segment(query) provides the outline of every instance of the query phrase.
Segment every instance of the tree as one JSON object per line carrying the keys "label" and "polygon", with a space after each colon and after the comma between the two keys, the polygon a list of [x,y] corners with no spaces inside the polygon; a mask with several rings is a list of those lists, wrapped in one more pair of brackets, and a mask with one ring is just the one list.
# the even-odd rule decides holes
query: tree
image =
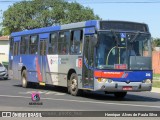
{"label": "tree", "polygon": [[2,30],[0,30],[0,36],[2,36]]}
{"label": "tree", "polygon": [[153,48],[158,47],[160,47],[160,38],[152,38],[152,46]]}
{"label": "tree", "polygon": [[100,19],[98,15],[94,15],[94,13],[92,9],[88,7],[85,7],[76,2],[70,3],[69,3],[64,0],[34,0],[32,1],[23,1],[13,4],[13,6],[10,6],[9,9],[4,12],[3,17],[3,26],[7,28],[7,31],[12,32],[19,31],[27,29],[31,29],[35,28],[51,26],[51,25],[64,24],[73,22],[77,22],[94,19]]}

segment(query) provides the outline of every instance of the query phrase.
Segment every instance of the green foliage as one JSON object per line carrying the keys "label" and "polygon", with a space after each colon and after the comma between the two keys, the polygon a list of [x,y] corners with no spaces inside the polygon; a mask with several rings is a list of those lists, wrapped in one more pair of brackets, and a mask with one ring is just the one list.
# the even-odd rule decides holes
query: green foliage
{"label": "green foliage", "polygon": [[151,86],[158,88],[160,88],[160,81],[153,81],[153,85]]}
{"label": "green foliage", "polygon": [[154,77],[160,78],[160,74],[153,74],[153,78]]}
{"label": "green foliage", "polygon": [[0,30],[0,36],[2,36],[2,30]]}
{"label": "green foliage", "polygon": [[156,47],[160,47],[160,38],[152,38],[152,44],[153,48]]}
{"label": "green foliage", "polygon": [[5,27],[3,27],[0,31],[0,36],[3,36],[11,34],[10,33],[10,32],[9,28]]}
{"label": "green foliage", "polygon": [[73,22],[77,22],[94,19],[100,19],[99,16],[95,15],[94,14],[93,10],[87,7],[85,7],[76,2],[70,3],[67,2],[63,0],[34,0],[32,1],[23,1],[16,3],[12,6],[8,7],[10,8],[4,12],[3,17],[4,18],[3,22],[3,26],[5,26],[6,27],[8,32],[10,33],[11,32],[19,31],[27,29],[31,29],[35,28],[51,26],[51,25],[64,24]]}

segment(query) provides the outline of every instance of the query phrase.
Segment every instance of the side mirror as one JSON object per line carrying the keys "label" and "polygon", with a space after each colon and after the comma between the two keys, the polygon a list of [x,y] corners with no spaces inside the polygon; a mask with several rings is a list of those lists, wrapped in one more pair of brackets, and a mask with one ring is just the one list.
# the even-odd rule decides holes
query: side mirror
{"label": "side mirror", "polygon": [[96,45],[98,41],[97,36],[97,34],[95,34],[91,36],[91,40],[94,47]]}

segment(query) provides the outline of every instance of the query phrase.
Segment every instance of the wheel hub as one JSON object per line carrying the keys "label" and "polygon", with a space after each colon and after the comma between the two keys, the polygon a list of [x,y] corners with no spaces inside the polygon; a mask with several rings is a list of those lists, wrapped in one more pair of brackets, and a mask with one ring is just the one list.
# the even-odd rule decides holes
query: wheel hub
{"label": "wheel hub", "polygon": [[71,84],[71,88],[74,92],[76,90],[77,86],[77,80],[76,79],[72,79]]}

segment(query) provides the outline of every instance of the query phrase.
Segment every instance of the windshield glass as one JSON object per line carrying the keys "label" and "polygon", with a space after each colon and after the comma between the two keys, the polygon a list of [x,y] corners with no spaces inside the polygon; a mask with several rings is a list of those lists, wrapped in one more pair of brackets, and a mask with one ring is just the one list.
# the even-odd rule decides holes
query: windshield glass
{"label": "windshield glass", "polygon": [[[134,60],[134,59],[142,59],[142,57],[150,57],[151,55],[151,49],[150,36],[149,34],[135,33],[129,33],[111,32],[99,32],[98,37],[98,42],[96,46],[96,64],[97,68],[102,69],[129,69],[131,63],[132,65]],[[141,61],[143,60],[139,60]],[[135,58],[136,57],[138,58]]]}

